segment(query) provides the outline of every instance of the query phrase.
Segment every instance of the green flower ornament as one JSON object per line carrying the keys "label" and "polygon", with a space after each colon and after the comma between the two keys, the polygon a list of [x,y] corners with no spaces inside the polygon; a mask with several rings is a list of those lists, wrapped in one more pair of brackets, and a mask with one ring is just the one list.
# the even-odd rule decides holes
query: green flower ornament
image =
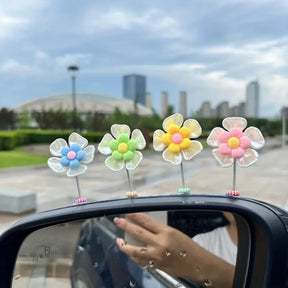
{"label": "green flower ornament", "polygon": [[105,134],[98,146],[98,150],[101,154],[106,155],[111,155],[105,159],[105,165],[113,171],[117,171],[121,170],[125,166],[127,170],[134,170],[138,166],[141,161],[143,157],[142,153],[138,150],[144,149],[146,145],[145,139],[141,131],[138,129],[133,130],[131,135],[130,127],[126,125],[113,124],[111,127],[111,134]]}

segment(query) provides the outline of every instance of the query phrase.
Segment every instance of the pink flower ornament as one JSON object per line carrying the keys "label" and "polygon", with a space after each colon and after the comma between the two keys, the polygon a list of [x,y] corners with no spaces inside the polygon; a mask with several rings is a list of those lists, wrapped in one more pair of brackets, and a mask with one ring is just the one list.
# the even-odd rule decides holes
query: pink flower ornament
{"label": "pink flower ornament", "polygon": [[222,124],[225,129],[218,127],[214,128],[211,132],[207,140],[208,145],[212,147],[218,147],[212,151],[213,154],[221,166],[228,167],[232,165],[235,161],[242,167],[247,167],[251,165],[257,161],[258,155],[257,151],[254,149],[259,149],[263,147],[265,143],[264,138],[260,130],[255,127],[250,127],[246,129],[247,125],[246,119],[239,117],[230,117],[223,120]]}

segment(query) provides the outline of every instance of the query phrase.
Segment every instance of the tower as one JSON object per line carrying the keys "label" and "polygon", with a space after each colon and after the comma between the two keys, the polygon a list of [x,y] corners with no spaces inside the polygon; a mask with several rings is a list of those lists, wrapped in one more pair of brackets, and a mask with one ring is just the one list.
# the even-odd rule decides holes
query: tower
{"label": "tower", "polygon": [[166,116],[168,109],[168,96],[167,92],[163,91],[161,94],[161,116],[164,117]]}
{"label": "tower", "polygon": [[259,116],[259,98],[260,96],[259,85],[258,81],[253,81],[249,83],[248,84],[246,88],[246,96],[245,115],[247,117],[254,118],[258,118]]}
{"label": "tower", "polygon": [[180,114],[182,114],[185,119],[187,116],[187,96],[185,91],[181,91],[180,93],[179,100],[179,108]]}
{"label": "tower", "polygon": [[146,107],[150,108],[151,110],[152,108],[152,98],[151,93],[146,93]]}
{"label": "tower", "polygon": [[124,98],[127,98],[135,102],[135,103],[139,103],[145,106],[146,104],[146,77],[141,75],[133,74],[129,75],[125,75],[123,78],[123,92]]}

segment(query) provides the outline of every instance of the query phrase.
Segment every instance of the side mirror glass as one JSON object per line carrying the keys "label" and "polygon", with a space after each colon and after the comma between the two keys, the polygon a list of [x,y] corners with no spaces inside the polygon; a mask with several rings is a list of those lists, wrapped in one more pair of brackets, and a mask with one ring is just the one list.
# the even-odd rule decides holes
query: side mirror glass
{"label": "side mirror glass", "polygon": [[[238,215],[232,213],[207,210],[173,210],[128,214],[120,214],[80,220],[43,228],[32,232],[23,242],[18,254],[13,276],[13,288],[34,287],[88,288],[109,287],[141,287],[145,288],[162,287],[233,287],[235,273],[240,257],[242,262],[241,266],[248,266],[250,238],[249,228],[245,220]],[[241,277],[244,286],[246,271],[241,270]]]}

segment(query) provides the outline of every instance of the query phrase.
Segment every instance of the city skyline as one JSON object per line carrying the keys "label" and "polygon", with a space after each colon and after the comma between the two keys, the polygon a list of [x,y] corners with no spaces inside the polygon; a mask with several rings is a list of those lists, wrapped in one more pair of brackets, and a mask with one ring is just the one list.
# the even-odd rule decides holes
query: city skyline
{"label": "city skyline", "polygon": [[80,69],[76,84],[76,91],[103,94],[122,97],[122,76],[134,73],[147,76],[146,89],[152,96],[152,107],[161,112],[160,95],[162,91],[168,91],[170,96],[169,102],[179,111],[179,91],[187,91],[187,113],[198,110],[203,101],[210,101],[213,106],[226,100],[233,106],[242,101],[246,83],[252,79],[258,79],[261,84],[260,117],[273,117],[279,114],[281,107],[288,105],[288,39],[287,35],[288,19],[288,2],[279,0],[272,1],[240,0],[206,1],[184,0],[183,5],[171,0],[154,2],[150,0],[140,3],[130,0],[115,3],[97,2],[88,0],[81,6],[77,0],[66,2],[59,1],[13,0],[1,4],[0,20],[0,92],[0,107],[12,108],[21,103],[34,99],[71,91],[71,81],[66,69],[70,65],[78,65]]}

